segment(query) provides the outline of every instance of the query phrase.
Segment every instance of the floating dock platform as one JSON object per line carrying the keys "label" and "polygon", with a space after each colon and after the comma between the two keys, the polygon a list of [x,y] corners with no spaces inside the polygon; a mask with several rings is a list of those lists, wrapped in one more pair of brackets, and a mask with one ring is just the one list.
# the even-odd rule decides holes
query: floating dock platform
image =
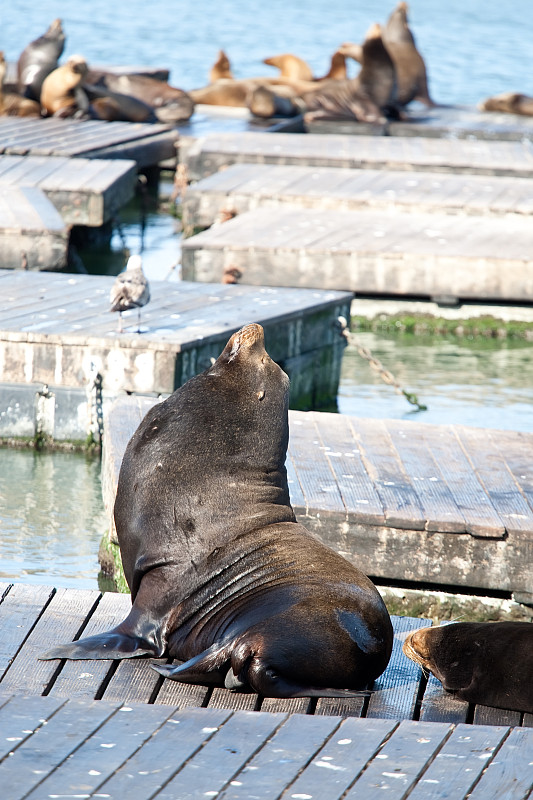
{"label": "floating dock platform", "polygon": [[[512,593],[515,600],[533,605],[533,575],[523,566],[533,559],[533,474],[530,462],[533,434],[453,425],[435,425],[394,420],[362,419],[339,414],[289,411],[290,434],[287,467],[291,502],[299,520],[329,545],[369,575],[387,581],[405,581],[491,591],[495,589]],[[102,481],[104,498],[112,531],[112,512],[120,467],[125,447],[154,399],[123,397],[109,408],[104,438]]]}
{"label": "floating dock platform", "polygon": [[91,409],[95,403],[94,388],[95,375],[100,375],[100,399],[104,404],[121,393],[167,394],[210,365],[212,358],[217,358],[233,331],[250,322],[258,322],[264,326],[269,352],[292,379],[293,402],[298,408],[333,407],[336,401],[344,343],[337,320],[340,315],[348,319],[352,294],[344,292],[266,288],[221,284],[203,284],[178,281],[150,281],[151,301],[142,311],[141,334],[137,332],[137,310],[124,312],[125,333],[117,333],[118,316],[109,312],[109,293],[115,278],[108,276],[85,276],[6,270],[0,272],[0,384],[5,398],[0,416],[0,436],[34,436],[36,403],[46,406],[47,431],[53,438],[86,439],[87,403]]}

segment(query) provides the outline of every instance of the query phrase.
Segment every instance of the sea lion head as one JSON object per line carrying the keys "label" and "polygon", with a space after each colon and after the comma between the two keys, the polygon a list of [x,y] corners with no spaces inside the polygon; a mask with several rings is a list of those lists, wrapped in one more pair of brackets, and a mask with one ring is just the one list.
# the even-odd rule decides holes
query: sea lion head
{"label": "sea lion head", "polygon": [[479,657],[482,643],[469,634],[469,629],[459,625],[443,625],[436,627],[419,629],[409,634],[403,645],[403,653],[417,663],[425,670],[431,671],[441,682],[446,691],[455,692],[468,688],[472,682],[474,674],[474,665]]}
{"label": "sea lion head", "polygon": [[72,56],[67,60],[66,65],[70,70],[73,74],[79,75],[83,78],[87,74],[88,70],[88,65],[83,56],[77,54]]}

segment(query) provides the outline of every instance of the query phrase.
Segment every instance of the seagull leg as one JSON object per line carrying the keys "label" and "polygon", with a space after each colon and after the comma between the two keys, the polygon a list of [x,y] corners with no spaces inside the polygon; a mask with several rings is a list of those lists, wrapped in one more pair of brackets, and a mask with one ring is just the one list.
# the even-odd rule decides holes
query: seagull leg
{"label": "seagull leg", "polygon": [[122,313],[123,312],[119,311],[119,317],[118,328],[118,332],[121,333],[123,332],[123,326]]}
{"label": "seagull leg", "polygon": [[140,329],[141,321],[141,307],[138,307],[138,328],[137,332],[140,333],[141,333],[141,327]]}

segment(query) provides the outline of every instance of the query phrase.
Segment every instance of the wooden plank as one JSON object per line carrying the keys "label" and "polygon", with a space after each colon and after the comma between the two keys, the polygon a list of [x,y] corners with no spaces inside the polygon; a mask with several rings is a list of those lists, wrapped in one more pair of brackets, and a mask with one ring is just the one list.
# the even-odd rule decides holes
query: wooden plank
{"label": "wooden plank", "polygon": [[376,420],[350,418],[350,424],[366,470],[373,482],[382,503],[387,524],[392,527],[423,530],[426,522],[418,498],[402,466],[401,462],[383,422]]}
{"label": "wooden plank", "polygon": [[290,428],[289,451],[297,476],[305,497],[307,507],[312,515],[317,510],[324,514],[331,512],[345,516],[345,507],[333,474],[324,453],[312,415],[302,414],[293,420]]}
{"label": "wooden plank", "polygon": [[0,709],[0,761],[13,752],[24,742],[35,733],[37,729],[48,721],[64,703],[64,699],[46,698],[46,699],[36,696],[19,696],[12,696]]}
{"label": "wooden plank", "polygon": [[466,531],[476,536],[504,537],[505,527],[476,476],[458,440],[453,426],[420,425],[417,430],[422,434],[418,445],[428,447],[453,495],[455,502],[461,511],[466,521]]}
{"label": "wooden plank", "polygon": [[85,703],[73,700],[64,705],[26,741],[17,748],[12,756],[4,760],[0,765],[0,778],[3,795],[11,800],[21,800],[40,783],[62,762],[68,757],[116,711],[114,706],[98,702]]}
{"label": "wooden plank", "polygon": [[258,704],[258,697],[256,693],[237,692],[222,688],[215,687],[210,695],[208,706],[210,708],[219,708],[233,710],[238,710],[255,711]]}
{"label": "wooden plank", "polygon": [[461,798],[466,797],[487,765],[487,759],[490,759],[508,733],[508,727],[476,727],[471,725],[459,724],[445,743],[409,795],[410,800],[440,800],[444,797],[452,797]]}
{"label": "wooden plank", "polygon": [[235,776],[285,719],[283,714],[258,714],[254,712],[236,711],[205,745],[161,791],[158,796],[158,800],[175,800],[177,795],[182,800],[192,798],[202,798],[218,792]]}
{"label": "wooden plank", "polygon": [[430,672],[421,705],[420,712],[420,721],[465,723],[470,709],[468,702],[459,699],[452,694],[444,690],[440,681]]}
{"label": "wooden plank", "polygon": [[[75,698],[97,698],[101,686],[107,677],[111,668],[115,668],[117,663],[110,659],[102,660],[67,660],[63,666],[50,691],[51,696]],[[82,636],[87,637],[110,630],[124,620],[131,609],[131,599],[129,595],[107,592],[103,596],[83,631]]]}
{"label": "wooden plank", "polygon": [[[62,762],[55,771],[39,784],[38,788],[27,797],[32,800],[40,798],[69,795],[86,795],[94,792],[122,766],[164,723],[173,711],[168,707],[148,705],[140,706],[122,706],[111,716],[105,720],[103,725],[88,738],[67,760]],[[114,707],[104,704],[109,709]]]}
{"label": "wooden plank", "polygon": [[402,651],[403,643],[408,634],[413,630],[431,625],[431,620],[392,616],[394,632],[393,649],[389,663],[384,673],[373,684],[366,714],[366,718],[401,719],[412,719],[413,717],[420,688],[420,683],[422,672],[419,666],[405,657]]}
{"label": "wooden plank", "polygon": [[288,718],[277,730],[261,749],[232,780],[230,785],[218,796],[223,800],[236,800],[254,798],[261,800],[275,800],[289,783],[294,780],[302,768],[308,764],[309,760],[339,726],[340,719],[332,717],[304,717],[295,715]]}
{"label": "wooden plank", "polygon": [[519,726],[521,721],[521,712],[502,709],[481,705],[476,705],[474,711],[473,724],[480,725]]}
{"label": "wooden plank", "polygon": [[412,427],[402,421],[388,420],[384,423],[387,430],[404,466],[404,470],[409,476],[418,497],[426,521],[425,528],[429,531],[438,531],[460,533],[466,531],[466,523],[463,515],[459,509],[450,490],[444,480],[438,465],[428,450],[420,445],[412,435]]}
{"label": "wooden plank", "polygon": [[529,797],[533,783],[533,760],[531,756],[533,749],[533,728],[513,728],[501,747],[489,763],[486,770],[470,795],[468,800],[524,800]]}
{"label": "wooden plank", "polygon": [[316,715],[323,715],[347,717],[361,717],[365,702],[365,696],[360,697],[346,698],[329,698],[323,697],[317,698],[316,707],[314,713]]}
{"label": "wooden plank", "polygon": [[[206,706],[210,695],[210,689],[199,685],[185,684],[165,678],[154,700],[154,704],[161,704],[172,705],[179,709],[191,708]],[[183,662],[175,661],[171,663],[181,663]]]}
{"label": "wooden plank", "polygon": [[456,431],[460,442],[475,471],[478,478],[484,487],[493,505],[509,533],[531,538],[531,523],[532,519],[531,510],[506,466],[505,462],[498,449],[494,444],[490,431],[482,429],[456,426]]}
{"label": "wooden plank", "polygon": [[361,773],[368,762],[373,759],[385,739],[389,737],[397,725],[396,721],[380,720],[360,720],[346,719],[307,765],[294,783],[289,786],[281,796],[282,800],[289,800],[289,798],[309,798],[322,797],[328,800],[339,800],[346,790]]}
{"label": "wooden plank", "polygon": [[385,524],[385,517],[381,501],[365,468],[360,451],[353,443],[353,435],[348,418],[341,415],[322,413],[314,413],[314,419],[323,448],[331,470],[335,477],[347,512],[361,522],[381,525]]}
{"label": "wooden plank", "polygon": [[0,685],[4,691],[20,692],[22,686],[26,694],[42,694],[48,687],[58,669],[59,661],[39,661],[39,656],[55,645],[76,637],[85,621],[92,611],[100,596],[100,592],[89,590],[77,590],[58,588],[21,648],[16,654],[16,657]]}
{"label": "wooden plank", "polygon": [[306,715],[310,713],[311,705],[311,701],[309,697],[293,698],[278,698],[264,697],[261,703],[261,711],[270,712],[280,712],[294,714]]}
{"label": "wooden plank", "polygon": [[212,737],[229,717],[231,712],[215,709],[186,709],[173,714],[137,752],[130,757],[120,769],[99,787],[99,795],[117,799],[126,797],[130,800],[149,800],[168,782],[199,749],[202,745]]}
{"label": "wooden plank", "polygon": [[367,800],[378,800],[376,798],[399,799],[406,797],[410,789],[416,782],[428,764],[452,730],[452,726],[444,723],[435,723],[403,721],[345,796],[346,800],[353,800],[363,798]]}
{"label": "wooden plank", "polygon": [[168,659],[138,658],[120,660],[116,670],[105,689],[102,699],[108,702],[139,703],[150,703],[163,680],[157,672],[151,668],[150,664],[166,664]]}
{"label": "wooden plank", "polygon": [[0,680],[4,677],[24,642],[52,597],[54,592],[53,587],[18,584],[10,589],[0,605]]}
{"label": "wooden plank", "polygon": [[533,471],[531,461],[528,457],[529,447],[528,437],[519,431],[503,431],[491,432],[491,440],[497,447],[515,481],[530,506],[533,511]]}

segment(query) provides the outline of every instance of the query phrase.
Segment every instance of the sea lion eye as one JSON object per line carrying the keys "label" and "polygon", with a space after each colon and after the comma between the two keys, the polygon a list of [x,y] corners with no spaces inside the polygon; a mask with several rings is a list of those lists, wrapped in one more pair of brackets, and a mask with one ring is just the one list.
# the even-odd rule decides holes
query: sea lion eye
{"label": "sea lion eye", "polygon": [[260,401],[264,399],[265,395],[265,391],[263,390],[261,390],[257,392],[257,396]]}

